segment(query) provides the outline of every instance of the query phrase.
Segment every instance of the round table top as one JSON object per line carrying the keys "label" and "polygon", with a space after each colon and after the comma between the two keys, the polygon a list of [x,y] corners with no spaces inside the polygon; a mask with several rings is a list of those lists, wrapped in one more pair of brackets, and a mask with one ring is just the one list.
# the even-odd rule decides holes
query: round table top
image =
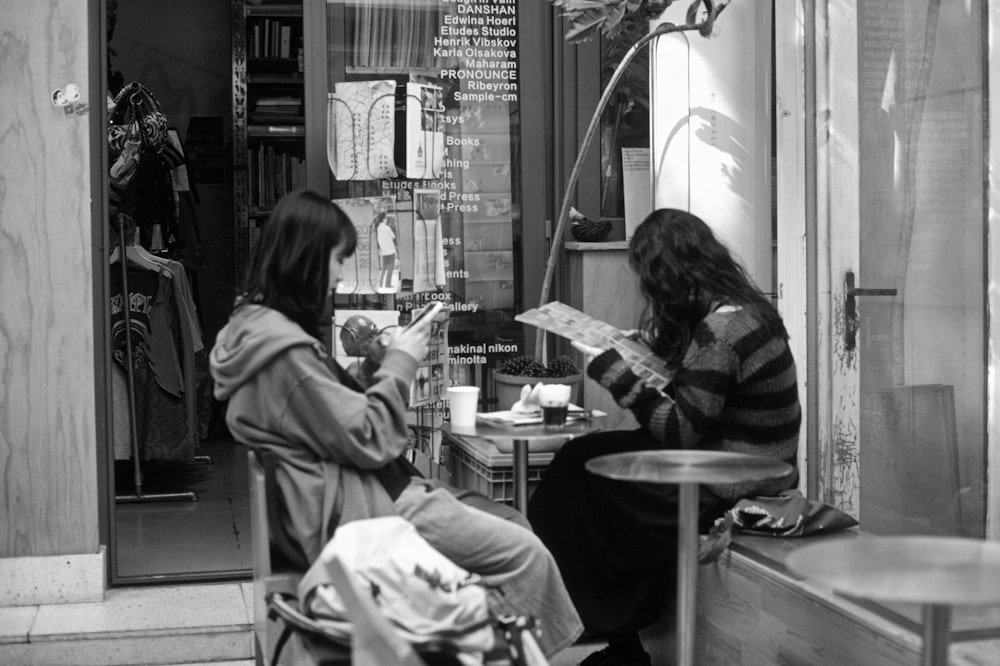
{"label": "round table top", "polygon": [[442,424],[441,429],[452,434],[479,437],[494,440],[507,440],[532,441],[546,439],[575,437],[599,430],[601,426],[593,420],[577,420],[569,421],[558,431],[546,430],[543,425],[520,425],[504,424],[479,420],[474,426],[457,426],[448,422]]}
{"label": "round table top", "polygon": [[887,536],[864,538],[827,540],[799,548],[787,557],[785,563],[792,572],[828,584],[836,591],[854,596],[880,601],[931,604],[982,605],[1000,603],[1000,543],[953,537],[911,536]]}
{"label": "round table top", "polygon": [[589,460],[585,467],[592,473],[614,479],[662,483],[733,483],[786,478],[794,473],[794,468],[788,463],[754,455],[726,452],[695,450],[649,450],[603,455]]}

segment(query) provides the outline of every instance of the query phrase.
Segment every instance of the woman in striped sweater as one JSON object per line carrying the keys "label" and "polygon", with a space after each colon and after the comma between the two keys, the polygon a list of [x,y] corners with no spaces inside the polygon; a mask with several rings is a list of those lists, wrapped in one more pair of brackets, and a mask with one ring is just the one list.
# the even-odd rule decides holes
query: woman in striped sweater
{"label": "woman in striped sweater", "polygon": [[[631,410],[641,427],[633,431],[601,432],[573,440],[556,455],[529,504],[528,516],[534,530],[554,555],[586,629],[608,639],[608,647],[587,657],[585,666],[647,666],[651,660],[640,643],[637,631],[655,622],[675,581],[677,486],[620,482],[589,474],[583,466],[588,459],[608,453],[653,449],[708,449],[760,455],[795,464],[801,413],[797,390],[795,364],[787,343],[788,335],[778,313],[704,221],[682,210],[657,209],[637,228],[629,247],[629,265],[636,273],[647,306],[636,333],[675,372],[664,392],[645,385],[617,352],[576,345],[588,358],[587,374],[607,389],[620,405]],[[702,531],[743,496],[774,494],[796,484],[795,480],[702,487],[699,507]]]}

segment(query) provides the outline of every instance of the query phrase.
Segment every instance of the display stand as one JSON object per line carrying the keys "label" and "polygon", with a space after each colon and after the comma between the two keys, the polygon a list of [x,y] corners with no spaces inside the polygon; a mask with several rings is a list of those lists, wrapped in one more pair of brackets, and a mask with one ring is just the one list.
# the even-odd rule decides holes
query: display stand
{"label": "display stand", "polygon": [[129,290],[127,273],[125,216],[120,214],[117,217],[118,226],[119,246],[123,301],[124,330],[126,347],[126,368],[130,442],[132,456],[134,491],[130,494],[115,496],[115,502],[121,503],[159,502],[168,501],[198,501],[197,494],[191,491],[152,494],[144,492],[139,442],[136,421],[135,396],[134,397],[135,383],[132,363],[133,353],[130,309],[127,303]]}

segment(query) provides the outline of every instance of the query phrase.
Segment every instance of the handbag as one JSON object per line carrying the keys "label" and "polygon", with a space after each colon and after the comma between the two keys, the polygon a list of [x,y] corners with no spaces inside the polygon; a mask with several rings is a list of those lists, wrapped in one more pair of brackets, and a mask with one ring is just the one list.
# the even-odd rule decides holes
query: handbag
{"label": "handbag", "polygon": [[158,152],[166,144],[168,127],[166,117],[159,103],[151,92],[139,82],[132,82],[123,88],[116,97],[109,115],[108,143],[113,155],[120,154],[128,141],[138,141],[143,151]]}
{"label": "handbag", "polygon": [[298,591],[303,613],[326,626],[333,633],[348,637],[354,632],[344,602],[333,583],[331,562],[338,561],[363,593],[369,593],[376,606],[400,635],[415,646],[446,645],[459,652],[487,652],[494,647],[493,619],[488,605],[486,589],[480,583],[480,579],[452,562],[423,539],[412,524],[399,516],[386,516],[349,522],[338,527],[332,538],[301,580]]}
{"label": "handbag", "polygon": [[132,82],[123,88],[115,98],[109,114],[108,139],[110,187],[109,200],[112,216],[120,211],[136,214],[131,205],[135,196],[133,182],[145,156],[167,153],[177,165],[175,151],[168,142],[168,123],[159,103],[148,89],[138,82]]}
{"label": "handbag", "polygon": [[787,490],[776,496],[760,496],[741,499],[721,517],[715,521],[699,551],[699,562],[703,564],[716,560],[731,543],[733,528],[749,534],[777,537],[799,537],[820,534],[848,528],[858,525],[858,520],[836,508],[822,502],[806,498],[798,490]]}

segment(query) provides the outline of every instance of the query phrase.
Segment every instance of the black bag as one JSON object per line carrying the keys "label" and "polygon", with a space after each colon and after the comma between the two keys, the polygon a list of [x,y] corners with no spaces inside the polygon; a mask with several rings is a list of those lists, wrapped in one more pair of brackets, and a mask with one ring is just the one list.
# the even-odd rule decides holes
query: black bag
{"label": "black bag", "polygon": [[133,82],[123,88],[116,97],[109,115],[108,140],[111,191],[110,195],[111,213],[116,213],[120,210],[134,215],[135,211],[126,206],[128,200],[133,198],[132,185],[144,156],[158,153],[167,143],[167,118],[152,93],[138,82]]}
{"label": "black bag", "polygon": [[148,89],[138,82],[132,82],[123,88],[115,98],[113,107],[109,115],[108,143],[112,153],[112,159],[123,152],[128,141],[139,141],[142,151],[155,153],[160,151],[166,143],[168,126],[166,117],[159,103]]}
{"label": "black bag", "polygon": [[731,542],[734,527],[749,534],[779,537],[801,537],[844,529],[858,525],[857,520],[836,508],[819,501],[809,500],[796,490],[789,490],[772,497],[756,497],[741,499],[720,518],[716,520],[699,552],[699,562],[704,564],[716,560]]}

